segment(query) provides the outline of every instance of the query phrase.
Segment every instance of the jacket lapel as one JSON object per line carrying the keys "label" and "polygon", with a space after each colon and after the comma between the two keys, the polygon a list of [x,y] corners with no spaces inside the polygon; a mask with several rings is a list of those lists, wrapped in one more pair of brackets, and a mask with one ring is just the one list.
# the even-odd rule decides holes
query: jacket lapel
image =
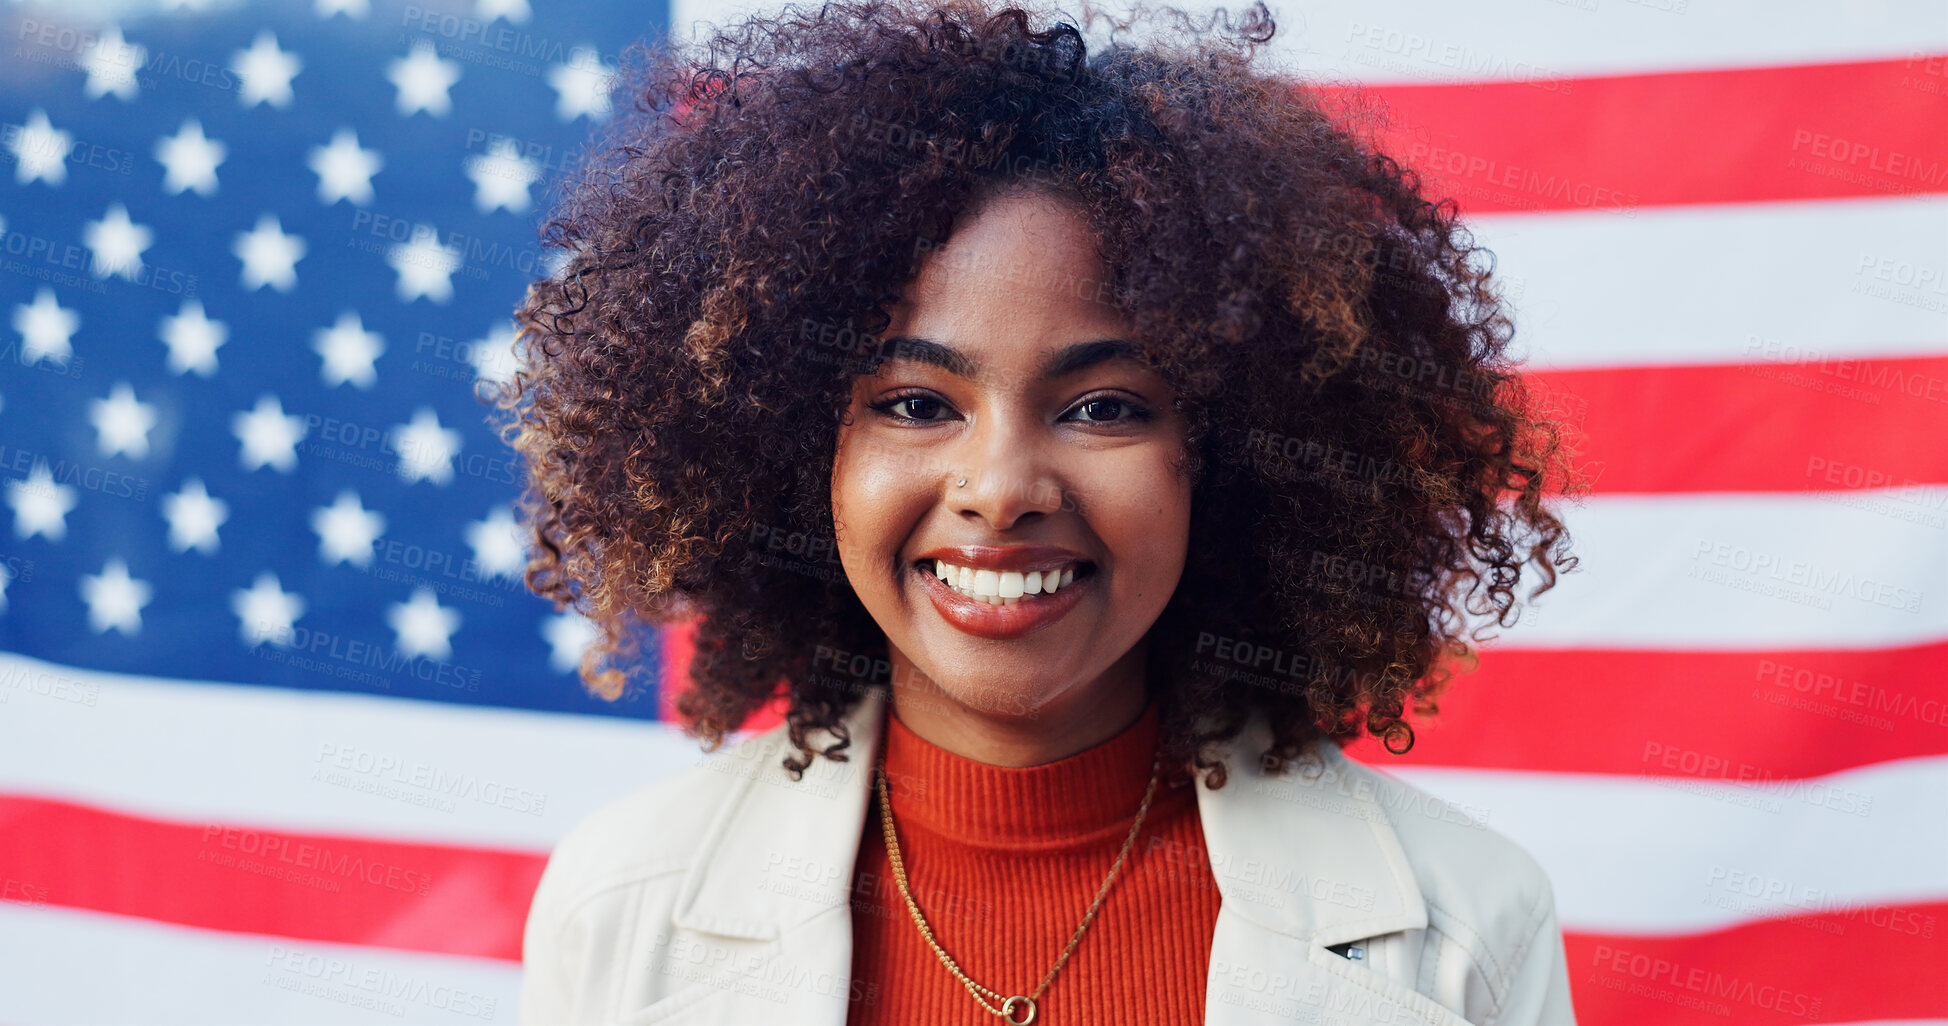
{"label": "jacket lapel", "polygon": [[1199,813],[1214,877],[1222,897],[1211,953],[1205,1020],[1208,1026],[1275,1023],[1389,1023],[1464,1026],[1466,1020],[1404,984],[1326,948],[1428,926],[1425,902],[1398,839],[1378,801],[1373,779],[1346,758],[1336,743],[1322,739],[1312,745],[1324,766],[1289,766],[1280,776],[1265,775],[1256,755],[1269,747],[1270,729],[1264,714],[1256,712],[1226,750],[1227,784],[1215,792],[1198,782]]}
{"label": "jacket lapel", "polygon": [[[662,1022],[791,1023],[844,1026],[852,993],[865,987],[850,980],[852,941],[849,898],[853,869],[868,808],[872,763],[883,721],[885,689],[871,688],[846,718],[852,742],[843,765],[819,757],[796,782],[783,770],[782,759],[793,750],[783,730],[722,752],[716,768],[737,778],[679,890],[674,908],[670,958],[688,980],[630,1020],[640,1026]],[[830,742],[822,731],[811,739],[815,747]]]}
{"label": "jacket lapel", "polygon": [[1214,791],[1198,783],[1199,814],[1224,909],[1267,930],[1328,945],[1428,925],[1425,904],[1403,851],[1366,778],[1353,776],[1337,744],[1324,740],[1312,746],[1324,762],[1324,770],[1292,767],[1277,777],[1266,776],[1254,754],[1270,746],[1270,730],[1262,713],[1255,713],[1224,755],[1228,776],[1225,788]]}

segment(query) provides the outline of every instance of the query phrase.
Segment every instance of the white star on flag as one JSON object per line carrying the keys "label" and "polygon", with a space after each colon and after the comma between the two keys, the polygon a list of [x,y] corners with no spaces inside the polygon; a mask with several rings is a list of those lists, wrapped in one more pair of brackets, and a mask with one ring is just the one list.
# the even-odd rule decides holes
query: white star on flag
{"label": "white star on flag", "polygon": [[531,18],[531,9],[528,0],[477,0],[475,11],[475,18],[484,23],[500,17],[513,24],[524,24]]}
{"label": "white star on flag", "polygon": [[206,378],[212,376],[219,367],[215,352],[227,341],[228,329],[224,322],[208,319],[200,299],[185,299],[177,314],[163,317],[159,323],[159,336],[168,349],[167,368],[173,373],[181,375],[192,371]]}
{"label": "white star on flag", "polygon": [[240,633],[244,646],[253,647],[267,641],[279,647],[288,647],[292,641],[295,621],[302,616],[307,604],[296,594],[283,591],[276,573],[261,570],[250,589],[233,589],[231,608],[240,621]]}
{"label": "white star on flag", "polygon": [[73,486],[55,482],[48,464],[42,461],[34,464],[26,480],[9,481],[7,485],[8,501],[15,514],[15,537],[23,540],[38,533],[53,542],[64,539],[66,531],[65,515],[74,508],[78,500],[78,490]]}
{"label": "white star on flag", "polygon": [[162,514],[169,524],[169,542],[173,551],[184,552],[194,548],[205,554],[215,554],[219,548],[218,528],[228,519],[228,504],[209,495],[202,480],[191,476],[183,482],[178,492],[163,497]]}
{"label": "white star on flag", "polygon": [[423,110],[436,117],[445,117],[451,110],[450,88],[461,78],[460,64],[439,57],[432,42],[422,39],[414,44],[408,57],[394,59],[388,66],[387,76],[396,89],[396,111],[402,118]]}
{"label": "white star on flag", "polygon": [[357,492],[347,489],[340,492],[331,507],[314,507],[310,516],[310,525],[320,538],[319,553],[321,562],[328,565],[346,562],[363,567],[371,564],[374,554],[373,545],[385,530],[386,520],[382,514],[365,509]]}
{"label": "white star on flag", "polygon": [[518,338],[513,321],[501,321],[486,335],[470,343],[469,358],[478,382],[485,382],[495,385],[510,384],[520,362],[515,348]]}
{"label": "white star on flag", "polygon": [[330,18],[333,14],[343,13],[351,20],[364,20],[370,13],[370,0],[316,0],[314,11],[315,15],[322,19]]}
{"label": "white star on flag", "polygon": [[249,50],[235,50],[230,68],[239,77],[238,94],[240,103],[247,108],[264,102],[279,108],[291,105],[293,97],[291,79],[302,69],[302,61],[293,52],[280,50],[275,35],[268,29],[261,29]]}
{"label": "white star on flag", "polygon": [[569,63],[554,64],[547,73],[548,82],[557,92],[556,116],[564,123],[585,115],[596,122],[606,121],[612,111],[609,93],[617,67],[603,62],[593,46],[584,46],[573,49]]}
{"label": "white star on flag", "polygon": [[426,657],[445,661],[451,654],[450,636],[460,627],[461,615],[456,611],[440,605],[432,589],[423,586],[415,588],[409,602],[388,604],[386,617],[388,624],[396,633],[396,648],[409,658]]}
{"label": "white star on flag", "polygon": [[126,563],[118,557],[110,557],[100,575],[82,575],[79,591],[88,607],[89,626],[97,635],[113,628],[127,636],[135,636],[142,629],[140,609],[151,601],[153,589],[148,582],[131,578]]}
{"label": "white star on flag", "polygon": [[542,176],[538,163],[522,157],[517,143],[503,137],[491,144],[487,154],[470,156],[465,162],[467,175],[475,184],[475,208],[483,214],[501,208],[517,213],[525,213],[531,205],[530,185]]}
{"label": "white star on flag", "polygon": [[132,101],[140,94],[136,72],[147,63],[147,48],[126,42],[118,25],[109,25],[81,55],[77,63],[88,74],[83,94],[92,100],[111,93],[123,101]]}
{"label": "white star on flag", "polygon": [[362,206],[373,200],[373,187],[369,179],[384,166],[384,159],[378,151],[363,149],[358,144],[356,133],[351,127],[341,127],[335,133],[329,145],[312,147],[306,164],[319,178],[317,193],[320,203],[330,205],[347,198],[355,205]]}
{"label": "white star on flag", "polygon": [[475,565],[487,576],[502,576],[518,580],[523,574],[526,564],[525,534],[507,507],[497,507],[487,518],[470,523],[466,530],[467,541],[473,552]]}
{"label": "white star on flag", "polygon": [[44,357],[65,366],[72,355],[71,337],[78,329],[80,319],[75,310],[59,306],[51,287],[39,286],[33,304],[16,304],[11,325],[24,337],[19,357],[23,365],[32,366]]}
{"label": "white star on flag", "polygon": [[283,233],[279,219],[274,214],[262,213],[252,231],[236,233],[232,252],[242,261],[241,284],[245,291],[257,290],[267,284],[280,291],[289,292],[298,285],[294,264],[305,256],[308,246],[301,236]]}
{"label": "white star on flag", "polygon": [[154,233],[149,227],[133,223],[124,204],[118,201],[109,206],[101,219],[88,222],[84,231],[84,243],[93,253],[91,272],[98,280],[117,275],[131,281],[137,280],[142,263],[141,255],[153,242]]}
{"label": "white star on flag", "polygon": [[165,194],[176,195],[192,189],[204,197],[215,195],[219,186],[215,168],[227,159],[227,147],[223,142],[206,138],[198,119],[191,117],[185,119],[175,136],[160,138],[155,149],[155,157],[166,169],[163,187]]}
{"label": "white star on flag", "polygon": [[452,296],[451,276],[462,264],[461,255],[455,247],[441,244],[437,239],[437,231],[426,225],[418,225],[409,243],[393,245],[389,250],[388,263],[397,273],[396,293],[400,302],[405,303],[424,296],[437,303],[446,303]]}
{"label": "white star on flag", "polygon": [[374,362],[385,350],[385,343],[379,334],[365,330],[358,312],[348,309],[341,312],[334,326],[314,332],[313,349],[322,357],[321,378],[328,388],[349,382],[362,389],[370,389],[377,380]]}
{"label": "white star on flag", "polygon": [[244,470],[249,471],[269,465],[286,474],[296,468],[297,460],[295,445],[307,433],[304,417],[284,415],[279,399],[274,394],[261,395],[252,411],[235,413],[232,418],[233,433],[241,440],[240,462]]}
{"label": "white star on flag", "polygon": [[394,449],[400,456],[399,475],[408,482],[427,480],[439,485],[449,484],[453,476],[452,457],[461,448],[462,438],[460,432],[440,427],[436,414],[430,407],[419,407],[409,424],[395,425],[391,434]]}
{"label": "white star on flag", "polygon": [[590,620],[571,609],[548,617],[543,622],[540,629],[544,639],[550,646],[550,665],[557,673],[570,673],[576,670],[587,647],[596,640],[597,630]]}
{"label": "white star on flag", "polygon": [[138,402],[129,381],[120,381],[115,384],[108,399],[92,399],[90,406],[90,421],[96,430],[99,455],[106,457],[123,454],[138,460],[146,457],[149,449],[148,431],[156,425],[157,415],[153,405]]}
{"label": "white star on flag", "polygon": [[53,128],[44,110],[36,108],[24,124],[8,138],[7,147],[14,159],[16,183],[22,185],[38,180],[43,180],[56,187],[65,181],[67,157],[72,148],[73,138],[70,133]]}

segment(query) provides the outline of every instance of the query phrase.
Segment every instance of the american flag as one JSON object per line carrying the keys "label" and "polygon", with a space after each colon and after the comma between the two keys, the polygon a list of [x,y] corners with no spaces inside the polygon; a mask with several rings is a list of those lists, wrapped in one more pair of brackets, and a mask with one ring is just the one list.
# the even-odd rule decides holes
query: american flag
{"label": "american flag", "polygon": [[[605,82],[631,40],[733,13],[721,5],[318,2],[275,5],[88,1],[6,7],[0,76],[0,1012],[4,1022],[511,1022],[526,904],[553,840],[596,805],[698,757],[666,719],[668,688],[610,705],[583,694],[572,671],[589,628],[525,592],[510,505],[519,475],[474,390],[509,373],[513,305],[552,265],[535,232],[550,186],[611,111]],[[1354,754],[1452,801],[1534,852],[1554,880],[1579,1020],[1590,1024],[1948,1021],[1948,396],[1948,16],[1937,3],[1731,5],[1703,0],[1497,0],[1468,6],[1336,0],[1282,9],[1267,65],[1384,101],[1384,144],[1458,204],[1497,259],[1532,379],[1573,434],[1595,489],[1563,511],[1583,564],[1483,650],[1404,760],[1362,742]],[[680,679],[685,644],[675,632],[664,643],[661,679]]]}

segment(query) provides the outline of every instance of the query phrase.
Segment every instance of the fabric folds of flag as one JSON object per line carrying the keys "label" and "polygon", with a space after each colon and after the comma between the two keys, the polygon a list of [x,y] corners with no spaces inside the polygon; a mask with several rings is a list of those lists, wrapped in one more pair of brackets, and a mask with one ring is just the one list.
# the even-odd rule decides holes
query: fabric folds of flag
{"label": "fabric folds of flag", "polygon": [[[318,0],[316,6],[75,10],[14,5],[0,75],[0,303],[7,354],[0,383],[0,801],[0,1021],[512,1021],[526,905],[554,840],[612,795],[699,758],[656,694],[613,706],[581,693],[572,670],[588,626],[526,593],[509,512],[515,473],[472,392],[511,363],[509,310],[547,263],[532,234],[546,183],[608,111],[602,86],[622,45],[658,27],[721,15],[707,8],[578,10],[506,0],[443,6]],[[1279,50],[1293,69],[1382,101],[1384,145],[1456,204],[1497,259],[1531,384],[1564,421],[1593,490],[1563,510],[1582,566],[1489,643],[1403,758],[1364,741],[1351,751],[1518,840],[1554,880],[1579,1019],[1586,1024],[1948,1021],[1948,436],[1948,31],[1930,4],[1736,15],[1675,0],[1562,0],[1455,12],[1352,3],[1310,5]],[[664,679],[681,679],[686,641],[664,637]]]}

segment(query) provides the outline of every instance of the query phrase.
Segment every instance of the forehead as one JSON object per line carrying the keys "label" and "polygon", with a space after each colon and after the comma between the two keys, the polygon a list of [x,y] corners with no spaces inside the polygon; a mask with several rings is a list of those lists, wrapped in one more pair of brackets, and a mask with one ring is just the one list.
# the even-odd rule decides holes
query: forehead
{"label": "forehead", "polygon": [[964,213],[948,241],[925,256],[919,273],[888,312],[893,318],[888,334],[933,337],[965,349],[980,349],[1001,357],[1001,350],[1038,349],[1122,333],[1127,327],[1124,316],[1110,301],[1109,274],[1096,255],[1083,214],[1065,201],[1036,192],[1010,190]]}

